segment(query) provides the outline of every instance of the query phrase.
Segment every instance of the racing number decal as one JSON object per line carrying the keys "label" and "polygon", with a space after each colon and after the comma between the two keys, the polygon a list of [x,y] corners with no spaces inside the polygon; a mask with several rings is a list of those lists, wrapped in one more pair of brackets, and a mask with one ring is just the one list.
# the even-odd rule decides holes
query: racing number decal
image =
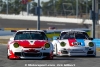
{"label": "racing number decal", "polygon": [[84,40],[82,39],[77,39],[77,42],[80,43],[81,46],[85,46]]}

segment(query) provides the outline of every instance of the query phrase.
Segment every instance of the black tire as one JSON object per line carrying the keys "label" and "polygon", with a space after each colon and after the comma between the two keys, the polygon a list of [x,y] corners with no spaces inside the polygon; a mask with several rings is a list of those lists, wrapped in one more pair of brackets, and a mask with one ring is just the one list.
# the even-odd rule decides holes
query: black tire
{"label": "black tire", "polygon": [[53,53],[52,51],[52,54],[48,54],[50,55],[42,59],[45,60],[53,60],[53,56],[54,58]]}
{"label": "black tire", "polygon": [[89,55],[86,57],[96,57],[96,55]]}
{"label": "black tire", "polygon": [[8,53],[8,49],[7,52],[7,58],[9,59]]}
{"label": "black tire", "polygon": [[9,58],[9,56],[7,55],[8,60]]}
{"label": "black tire", "polygon": [[57,47],[57,43],[56,45],[56,57],[57,55],[58,50]]}
{"label": "black tire", "polygon": [[53,60],[53,56],[52,58],[43,58],[43,60]]}

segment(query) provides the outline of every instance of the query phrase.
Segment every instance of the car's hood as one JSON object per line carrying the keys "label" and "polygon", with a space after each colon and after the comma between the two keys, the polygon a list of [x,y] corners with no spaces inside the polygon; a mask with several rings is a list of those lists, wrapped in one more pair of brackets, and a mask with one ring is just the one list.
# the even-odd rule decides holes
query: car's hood
{"label": "car's hood", "polygon": [[44,47],[44,45],[49,41],[43,40],[15,40],[14,43],[17,43],[21,46],[25,48],[39,48]]}

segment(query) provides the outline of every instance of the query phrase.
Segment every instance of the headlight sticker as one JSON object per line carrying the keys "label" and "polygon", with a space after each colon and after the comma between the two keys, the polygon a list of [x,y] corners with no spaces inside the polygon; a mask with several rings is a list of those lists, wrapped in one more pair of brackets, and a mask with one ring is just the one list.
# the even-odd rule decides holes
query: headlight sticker
{"label": "headlight sticker", "polygon": [[45,46],[45,48],[50,48],[50,44],[48,43],[46,43]]}
{"label": "headlight sticker", "polygon": [[18,43],[14,43],[13,45],[16,49],[17,47],[18,49],[19,45]]}
{"label": "headlight sticker", "polygon": [[60,44],[63,48],[66,44],[65,42],[61,42]]}
{"label": "headlight sticker", "polygon": [[93,47],[94,45],[94,43],[93,42],[89,42],[89,47]]}

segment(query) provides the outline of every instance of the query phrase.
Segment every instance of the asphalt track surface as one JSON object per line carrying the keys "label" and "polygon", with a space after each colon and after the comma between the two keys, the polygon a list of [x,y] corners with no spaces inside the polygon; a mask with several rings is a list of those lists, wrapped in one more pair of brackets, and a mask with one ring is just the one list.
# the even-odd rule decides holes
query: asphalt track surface
{"label": "asphalt track surface", "polygon": [[[27,20],[19,20],[5,19],[0,19],[0,28],[37,28],[37,21]],[[57,27],[55,28],[60,29],[65,28],[63,29],[70,28],[86,28],[90,26],[91,25],[85,25],[72,23],[66,23],[58,22],[60,23],[54,22],[48,22],[42,21],[40,24],[40,28],[44,28],[42,29],[50,27]],[[66,22],[67,22],[67,21],[66,20]]]}
{"label": "asphalt track surface", "polygon": [[[54,57],[54,60],[11,60],[7,59],[7,46],[5,45],[0,44],[0,67],[100,67],[100,52],[97,52],[97,56],[95,58],[93,57]],[[43,66],[33,66],[35,65],[45,65]],[[46,66],[48,65],[55,65],[53,66]],[[68,66],[70,64],[71,65],[73,66]],[[63,66],[66,65],[67,65],[67,66]]]}

